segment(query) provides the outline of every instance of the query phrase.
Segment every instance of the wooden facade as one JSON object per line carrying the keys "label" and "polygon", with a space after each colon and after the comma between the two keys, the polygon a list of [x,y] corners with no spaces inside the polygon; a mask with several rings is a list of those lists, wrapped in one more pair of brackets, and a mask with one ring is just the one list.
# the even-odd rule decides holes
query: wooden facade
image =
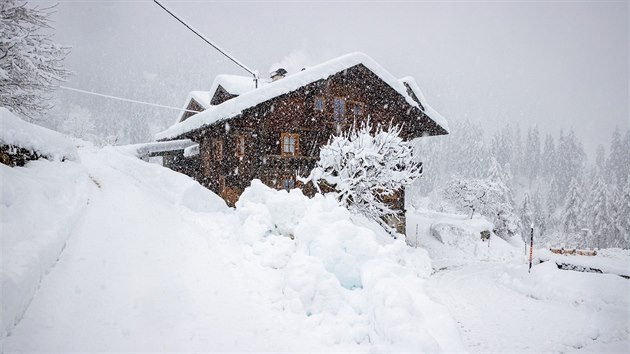
{"label": "wooden facade", "polygon": [[[302,188],[307,196],[314,193],[313,187],[301,186],[295,175],[307,176],[316,163],[320,147],[326,144],[331,135],[369,120],[374,124],[397,124],[402,126],[401,138],[408,140],[427,135],[442,135],[448,132],[424,114],[423,110],[409,104],[403,96],[362,64],[358,64],[324,79],[316,81],[248,108],[239,115],[185,133],[174,139],[189,139],[199,144],[199,155],[191,157],[175,156],[165,156],[164,166],[188,175],[225,199],[229,205],[233,205],[252,179],[259,179],[268,186],[278,189]],[[404,191],[400,191],[391,201],[396,208],[404,210]]]}

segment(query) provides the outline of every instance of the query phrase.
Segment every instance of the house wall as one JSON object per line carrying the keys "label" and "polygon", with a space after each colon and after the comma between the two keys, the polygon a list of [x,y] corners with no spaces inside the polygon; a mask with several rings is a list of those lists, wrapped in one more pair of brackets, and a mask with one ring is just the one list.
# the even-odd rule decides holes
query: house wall
{"label": "house wall", "polygon": [[[231,206],[255,177],[272,188],[283,189],[285,179],[295,179],[295,175],[307,176],[316,163],[320,149],[338,129],[347,130],[354,124],[359,125],[369,119],[373,125],[402,124],[401,138],[408,140],[425,135],[437,135],[447,133],[427,117],[418,108],[410,106],[401,95],[362,65],[358,65],[330,77],[304,86],[297,90],[277,97],[246,110],[239,116],[204,127],[180,136],[175,139],[188,138],[200,144],[200,154],[186,166],[181,159],[179,165],[165,159],[165,165],[189,175],[225,199]],[[294,156],[283,156],[281,152],[281,133],[299,134],[299,145]],[[340,124],[335,119],[334,101],[336,97],[346,101],[345,120]],[[392,198],[391,203],[397,209],[404,210],[404,194],[401,190],[397,198]],[[240,135],[245,137],[245,154],[241,157],[237,156],[237,139]],[[362,103],[362,113],[357,116],[353,115],[351,102]],[[306,195],[314,194],[313,188],[295,183],[295,187],[302,187]],[[314,108],[317,98],[323,98],[323,112]],[[218,155],[216,141],[221,141],[222,154]]]}

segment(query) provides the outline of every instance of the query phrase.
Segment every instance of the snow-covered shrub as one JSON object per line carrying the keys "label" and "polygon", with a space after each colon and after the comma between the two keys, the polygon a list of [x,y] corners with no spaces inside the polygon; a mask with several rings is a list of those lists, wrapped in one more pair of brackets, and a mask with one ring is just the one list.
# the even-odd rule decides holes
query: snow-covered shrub
{"label": "snow-covered shrub", "polygon": [[469,211],[471,219],[476,212],[490,219],[495,224],[494,233],[503,238],[507,239],[518,234],[521,228],[521,222],[519,218],[515,213],[509,201],[509,196],[504,192],[508,189],[502,187],[499,183],[483,179],[459,178],[453,178],[446,185],[442,191],[442,195],[445,201],[461,211]]}
{"label": "snow-covered shrub", "polygon": [[422,165],[414,159],[413,146],[399,137],[401,130],[400,126],[390,126],[387,130],[379,125],[375,130],[369,122],[358,128],[354,128],[337,136],[333,136],[327,144],[321,148],[319,161],[304,182],[311,181],[320,193],[320,183],[324,182],[336,190],[338,201],[352,212],[364,215],[384,225],[383,218],[388,215],[397,215],[400,210],[393,210],[387,200],[422,175]]}

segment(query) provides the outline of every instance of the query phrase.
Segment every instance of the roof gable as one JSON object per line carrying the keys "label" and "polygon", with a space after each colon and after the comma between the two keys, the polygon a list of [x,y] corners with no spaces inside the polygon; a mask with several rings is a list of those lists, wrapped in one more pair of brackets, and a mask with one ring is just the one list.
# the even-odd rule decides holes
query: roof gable
{"label": "roof gable", "polygon": [[[244,110],[317,81],[325,79],[335,74],[358,65],[364,66],[400,94],[410,106],[418,108],[446,130],[448,130],[446,121],[439,113],[435,116],[426,111],[427,106],[425,101],[422,105],[414,100],[407,91],[407,87],[404,82],[398,80],[368,56],[362,53],[352,53],[331,60],[262,86],[256,89],[252,88],[254,84],[250,77],[251,86],[239,86],[244,92],[239,95],[216,106],[211,106],[205,111],[195,115],[185,121],[179,123],[156,135],[156,139],[167,139],[176,137],[188,132],[213,123],[239,115]],[[223,75],[219,75],[213,85],[214,93],[218,87],[220,79]]]}

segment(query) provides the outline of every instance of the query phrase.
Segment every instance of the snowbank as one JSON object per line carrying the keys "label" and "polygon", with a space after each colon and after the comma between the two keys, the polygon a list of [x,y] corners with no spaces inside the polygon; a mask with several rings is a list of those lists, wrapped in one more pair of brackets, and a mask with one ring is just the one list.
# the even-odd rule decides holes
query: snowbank
{"label": "snowbank", "polygon": [[75,146],[63,135],[57,132],[24,121],[13,114],[4,107],[0,107],[0,145],[11,145],[20,147],[34,152],[49,159],[56,160],[76,160],[78,155]]}
{"label": "snowbank", "polygon": [[[407,219],[407,242],[412,246],[425,248],[429,252],[435,269],[453,266],[459,266],[474,261],[499,261],[510,260],[524,255],[524,246],[522,241],[514,239],[506,241],[492,233],[493,224],[484,218],[478,217],[471,219],[466,215],[435,212],[422,208],[416,209],[408,206]],[[490,231],[490,238],[484,241],[481,234]]]}
{"label": "snowbank", "polygon": [[[1,260],[0,286],[2,290],[0,337],[6,334],[22,316],[34,295],[42,278],[55,263],[88,201],[90,190],[95,187],[80,164],[73,162],[66,162],[40,160],[30,162],[24,167],[11,168],[0,164],[0,179],[2,183],[2,192],[0,196],[1,217],[0,222],[2,255]],[[31,146],[48,146],[46,136]],[[62,149],[56,151],[66,155],[68,151]]]}
{"label": "snowbank", "polygon": [[630,255],[628,250],[618,249],[607,249],[599,250],[597,256],[566,255],[562,255],[553,253],[547,249],[538,249],[536,252],[536,258],[542,261],[551,261],[557,264],[564,264],[607,273],[628,277],[630,277]]}
{"label": "snowbank", "polygon": [[444,310],[425,295],[424,283],[431,271],[430,261],[425,250],[408,247],[403,240],[393,240],[382,228],[362,218],[355,218],[332,198],[319,195],[312,199],[305,197],[300,190],[279,191],[268,188],[255,179],[236,204],[236,212],[242,223],[241,239],[252,247],[252,252],[258,256],[261,265],[275,269],[283,274],[282,297],[278,299],[286,309],[303,318],[301,331],[325,332],[330,345],[337,343],[368,345],[377,351],[462,351],[456,327]]}

